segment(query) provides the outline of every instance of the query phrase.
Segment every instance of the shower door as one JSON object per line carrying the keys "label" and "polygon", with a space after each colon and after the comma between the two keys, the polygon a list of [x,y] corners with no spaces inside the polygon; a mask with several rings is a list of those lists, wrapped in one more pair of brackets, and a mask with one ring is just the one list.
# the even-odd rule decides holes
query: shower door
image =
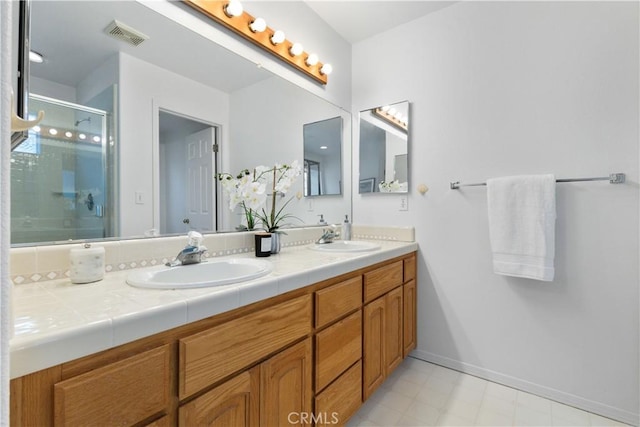
{"label": "shower door", "polygon": [[113,214],[112,203],[109,199],[109,180],[107,170],[114,169],[107,165],[107,149],[109,138],[107,130],[107,112],[39,96],[31,95],[29,104],[30,112],[45,111],[45,117],[41,124],[29,131],[29,138],[13,151],[11,157],[11,244],[103,238],[110,236],[111,220]]}

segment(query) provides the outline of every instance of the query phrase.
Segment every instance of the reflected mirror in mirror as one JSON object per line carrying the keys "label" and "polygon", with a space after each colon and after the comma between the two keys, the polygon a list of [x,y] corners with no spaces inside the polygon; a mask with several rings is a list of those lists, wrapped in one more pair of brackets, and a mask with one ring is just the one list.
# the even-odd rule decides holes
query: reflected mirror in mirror
{"label": "reflected mirror in mirror", "polygon": [[[55,103],[74,107],[58,114],[58,106],[31,104],[30,111],[45,110],[50,119],[65,119],[64,132],[87,131],[101,120],[82,121],[90,110],[101,110],[106,118],[103,142],[90,146],[91,157],[82,142],[45,160],[47,139],[40,136],[29,151],[15,152],[12,173],[12,210],[13,244],[105,238],[127,238],[179,233],[194,229],[200,231],[233,231],[242,219],[240,212],[231,212],[214,177],[216,171],[234,172],[257,166],[296,161],[302,164],[304,157],[301,140],[303,125],[338,116],[343,122],[343,159],[350,152],[351,114],[213,42],[204,35],[216,24],[180,2],[99,1],[32,1],[31,46],[46,58],[42,64],[32,64],[30,72],[30,91],[33,97],[45,97]],[[188,187],[188,168],[183,161],[188,155],[188,144],[168,145],[165,112],[206,125],[219,148],[217,155],[211,152],[211,167],[199,179],[199,186]],[[300,220],[293,225],[316,224],[319,212],[335,222],[351,210],[350,193],[308,206],[302,198],[295,198],[286,208]],[[107,34],[104,30],[114,23],[141,34],[141,42],[135,45]],[[290,194],[303,194],[303,181],[299,178]],[[90,181],[84,181],[82,168],[96,174]],[[52,146],[63,151],[63,140],[53,139]],[[350,170],[343,167],[342,180],[351,180]],[[36,194],[35,186],[41,186],[47,197]],[[195,213],[191,202],[198,202],[201,210]],[[35,197],[41,197],[41,207],[34,206]],[[103,180],[102,188],[93,182]]]}
{"label": "reflected mirror in mirror", "polygon": [[399,103],[382,106],[360,112],[359,131],[360,135],[359,158],[360,175],[359,180],[359,193],[408,193],[408,149],[409,101]]}
{"label": "reflected mirror in mirror", "polygon": [[304,156],[304,171],[303,176],[304,196],[315,196],[338,195],[342,193],[341,187],[342,181],[342,165],[341,161],[343,126],[342,116],[304,125],[303,130]]}

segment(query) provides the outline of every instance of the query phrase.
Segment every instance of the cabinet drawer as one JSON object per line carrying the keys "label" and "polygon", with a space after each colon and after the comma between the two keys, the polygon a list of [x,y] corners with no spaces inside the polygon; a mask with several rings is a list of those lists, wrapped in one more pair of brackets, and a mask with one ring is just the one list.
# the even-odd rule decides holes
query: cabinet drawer
{"label": "cabinet drawer", "polygon": [[316,312],[315,323],[317,329],[338,319],[348,313],[360,307],[362,300],[362,278],[359,276],[352,279],[347,280],[316,292],[315,294]]}
{"label": "cabinet drawer", "polygon": [[350,417],[358,410],[362,403],[362,362],[360,360],[350,368],[332,384],[316,397],[315,404],[315,415],[322,418],[318,420],[317,426],[324,425],[345,425]]}
{"label": "cabinet drawer", "polygon": [[404,259],[404,281],[405,283],[411,280],[416,278],[416,257],[414,254],[411,258]]}
{"label": "cabinet drawer", "polygon": [[166,409],[169,404],[170,382],[170,345],[160,347],[55,384],[54,388],[55,426],[107,425],[116,426],[132,425]]}
{"label": "cabinet drawer", "polygon": [[310,333],[312,320],[311,295],[305,295],[244,316],[222,324],[179,341],[180,372],[179,383],[179,395],[181,399],[190,395],[256,362],[302,337]]}
{"label": "cabinet drawer", "polygon": [[403,261],[401,260],[379,268],[364,274],[364,286],[365,302],[371,301],[393,289],[403,283]]}
{"label": "cabinet drawer", "polygon": [[316,335],[316,392],[321,390],[329,384],[350,366],[362,357],[362,312],[360,310],[348,317],[324,330]]}

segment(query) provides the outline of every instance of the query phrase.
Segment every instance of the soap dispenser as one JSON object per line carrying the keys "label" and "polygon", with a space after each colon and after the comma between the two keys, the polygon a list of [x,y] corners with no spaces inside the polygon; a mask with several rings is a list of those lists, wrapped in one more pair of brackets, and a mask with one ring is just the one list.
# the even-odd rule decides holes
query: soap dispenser
{"label": "soap dispenser", "polygon": [[351,240],[351,223],[349,222],[348,215],[345,215],[345,219],[343,224],[342,227],[342,240],[347,241]]}

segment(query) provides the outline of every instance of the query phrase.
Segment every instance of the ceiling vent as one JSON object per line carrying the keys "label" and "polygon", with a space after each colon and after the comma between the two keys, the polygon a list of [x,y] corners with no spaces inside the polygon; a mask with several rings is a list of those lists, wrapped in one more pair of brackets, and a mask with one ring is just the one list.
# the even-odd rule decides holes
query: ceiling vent
{"label": "ceiling vent", "polygon": [[105,32],[115,38],[135,46],[139,45],[149,38],[148,36],[116,20],[114,20],[105,28]]}

